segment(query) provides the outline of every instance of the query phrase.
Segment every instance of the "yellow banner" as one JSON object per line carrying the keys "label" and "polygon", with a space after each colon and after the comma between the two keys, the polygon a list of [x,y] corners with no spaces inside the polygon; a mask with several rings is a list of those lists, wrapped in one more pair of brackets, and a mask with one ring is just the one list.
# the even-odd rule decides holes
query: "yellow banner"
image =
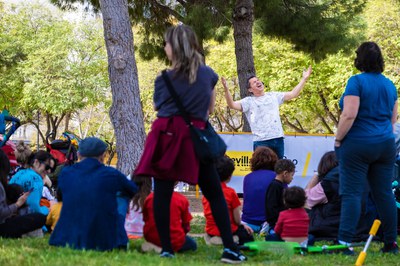
{"label": "yellow banner", "polygon": [[233,176],[240,176],[244,177],[246,175],[251,172],[251,167],[250,160],[252,156],[253,151],[235,151],[229,150],[225,153],[235,162],[235,170],[233,174]]}

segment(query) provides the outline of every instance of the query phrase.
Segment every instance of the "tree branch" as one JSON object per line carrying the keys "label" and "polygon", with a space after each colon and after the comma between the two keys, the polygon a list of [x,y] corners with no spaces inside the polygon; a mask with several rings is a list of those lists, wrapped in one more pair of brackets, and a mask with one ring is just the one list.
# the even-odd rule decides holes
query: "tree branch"
{"label": "tree branch", "polygon": [[[285,123],[295,130],[296,132],[303,133],[308,133],[308,132],[304,130],[301,126],[301,125],[300,123],[300,127],[296,126],[295,124],[291,123],[286,115],[283,115],[282,117]],[[299,122],[296,118],[297,121],[296,121],[299,125]]]}
{"label": "tree branch", "polygon": [[322,91],[318,91],[318,94],[322,102],[323,107],[325,111],[335,124],[338,124],[338,120],[336,118],[330,110],[328,106],[325,98]]}
{"label": "tree branch", "polygon": [[333,134],[334,133],[332,129],[330,127],[325,118],[319,113],[317,113],[317,115],[320,119],[325,127],[328,131],[329,134]]}
{"label": "tree branch", "polygon": [[181,21],[185,18],[182,16],[177,12],[166,5],[163,4],[158,2],[157,0],[151,0],[148,2],[150,2],[157,6],[164,12],[168,13],[168,14],[173,16],[177,19]]}

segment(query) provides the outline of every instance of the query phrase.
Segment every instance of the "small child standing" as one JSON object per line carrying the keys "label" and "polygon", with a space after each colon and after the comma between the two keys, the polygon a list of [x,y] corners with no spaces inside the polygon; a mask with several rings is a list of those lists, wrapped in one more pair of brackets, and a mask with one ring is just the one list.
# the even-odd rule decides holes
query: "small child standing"
{"label": "small child standing", "polygon": [[306,196],[305,192],[302,188],[297,186],[293,186],[284,190],[283,197],[284,203],[287,209],[279,213],[279,217],[274,229],[276,234],[284,241],[294,242],[298,242],[303,246],[307,246],[308,241],[308,237],[309,219],[308,215],[304,208],[306,200]]}
{"label": "small child standing", "polygon": [[[189,202],[185,196],[179,193],[174,191],[172,195],[170,209],[170,235],[172,247],[174,251],[181,252],[192,250],[193,251],[197,249],[197,245],[194,239],[186,235],[190,230],[190,221],[192,220],[192,216],[189,210]],[[143,222],[144,220],[143,234],[146,241],[158,247],[158,249],[152,249],[157,252],[161,252],[161,242],[155,224],[153,203],[154,201],[154,193],[151,193],[144,202],[143,209]],[[147,251],[143,244],[142,247],[142,251]]]}
{"label": "small child standing", "polygon": [[265,199],[266,219],[269,225],[268,236],[267,234],[266,240],[272,240],[270,235],[274,235],[274,228],[279,217],[279,213],[285,209],[283,198],[283,192],[292,181],[295,171],[295,167],[294,163],[290,160],[286,159],[281,159],[276,162],[274,170],[276,175],[275,179],[270,184],[266,193]]}
{"label": "small child standing", "polygon": [[[238,196],[235,190],[227,186],[231,178],[235,168],[233,160],[227,156],[224,156],[217,161],[216,164],[217,171],[220,178],[222,190],[226,201],[230,218],[231,228],[234,238],[238,238],[239,246],[247,242],[254,241],[253,235],[253,230],[248,226],[244,224],[241,224],[241,212],[240,208],[241,204]],[[205,229],[206,233],[205,240],[207,244],[222,244],[222,240],[220,237],[220,233],[216,225],[214,218],[212,214],[210,205],[206,198],[203,195],[202,202],[204,210],[204,215],[206,219],[206,225]]]}

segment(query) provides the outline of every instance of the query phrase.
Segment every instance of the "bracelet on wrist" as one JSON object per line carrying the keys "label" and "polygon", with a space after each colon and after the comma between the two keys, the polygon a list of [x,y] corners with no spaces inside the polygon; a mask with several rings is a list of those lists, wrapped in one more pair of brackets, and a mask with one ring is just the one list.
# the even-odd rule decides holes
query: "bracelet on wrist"
{"label": "bracelet on wrist", "polygon": [[335,142],[337,142],[341,143],[342,141],[343,140],[335,139]]}

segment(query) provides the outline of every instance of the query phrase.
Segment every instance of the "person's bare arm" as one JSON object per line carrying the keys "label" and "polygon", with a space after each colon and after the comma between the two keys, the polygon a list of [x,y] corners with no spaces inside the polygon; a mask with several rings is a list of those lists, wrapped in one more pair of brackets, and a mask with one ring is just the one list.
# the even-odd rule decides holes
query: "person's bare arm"
{"label": "person's bare arm", "polygon": [[305,189],[310,189],[314,187],[319,181],[318,175],[314,174],[314,175],[310,180],[307,185]]}
{"label": "person's bare arm", "polygon": [[344,97],[343,102],[343,110],[339,120],[339,122],[336,134],[335,147],[339,147],[341,142],[348,132],[352,126],[356,117],[357,117],[359,107],[360,103],[360,98],[357,96],[349,95]]}
{"label": "person's bare arm", "polygon": [[304,87],[306,83],[312,72],[312,68],[310,65],[309,68],[307,70],[303,71],[303,75],[301,81],[294,87],[292,91],[288,92],[285,93],[284,97],[284,101],[288,101],[299,96],[300,93]]}
{"label": "person's bare arm", "polygon": [[225,98],[228,106],[233,109],[235,110],[242,111],[242,107],[240,101],[234,101],[232,96],[227,86],[225,78],[221,77],[221,81],[224,88],[225,94]]}
{"label": "person's bare arm", "polygon": [[239,226],[240,224],[241,226],[241,210],[239,205],[238,207],[233,210],[233,215],[234,223]]}

